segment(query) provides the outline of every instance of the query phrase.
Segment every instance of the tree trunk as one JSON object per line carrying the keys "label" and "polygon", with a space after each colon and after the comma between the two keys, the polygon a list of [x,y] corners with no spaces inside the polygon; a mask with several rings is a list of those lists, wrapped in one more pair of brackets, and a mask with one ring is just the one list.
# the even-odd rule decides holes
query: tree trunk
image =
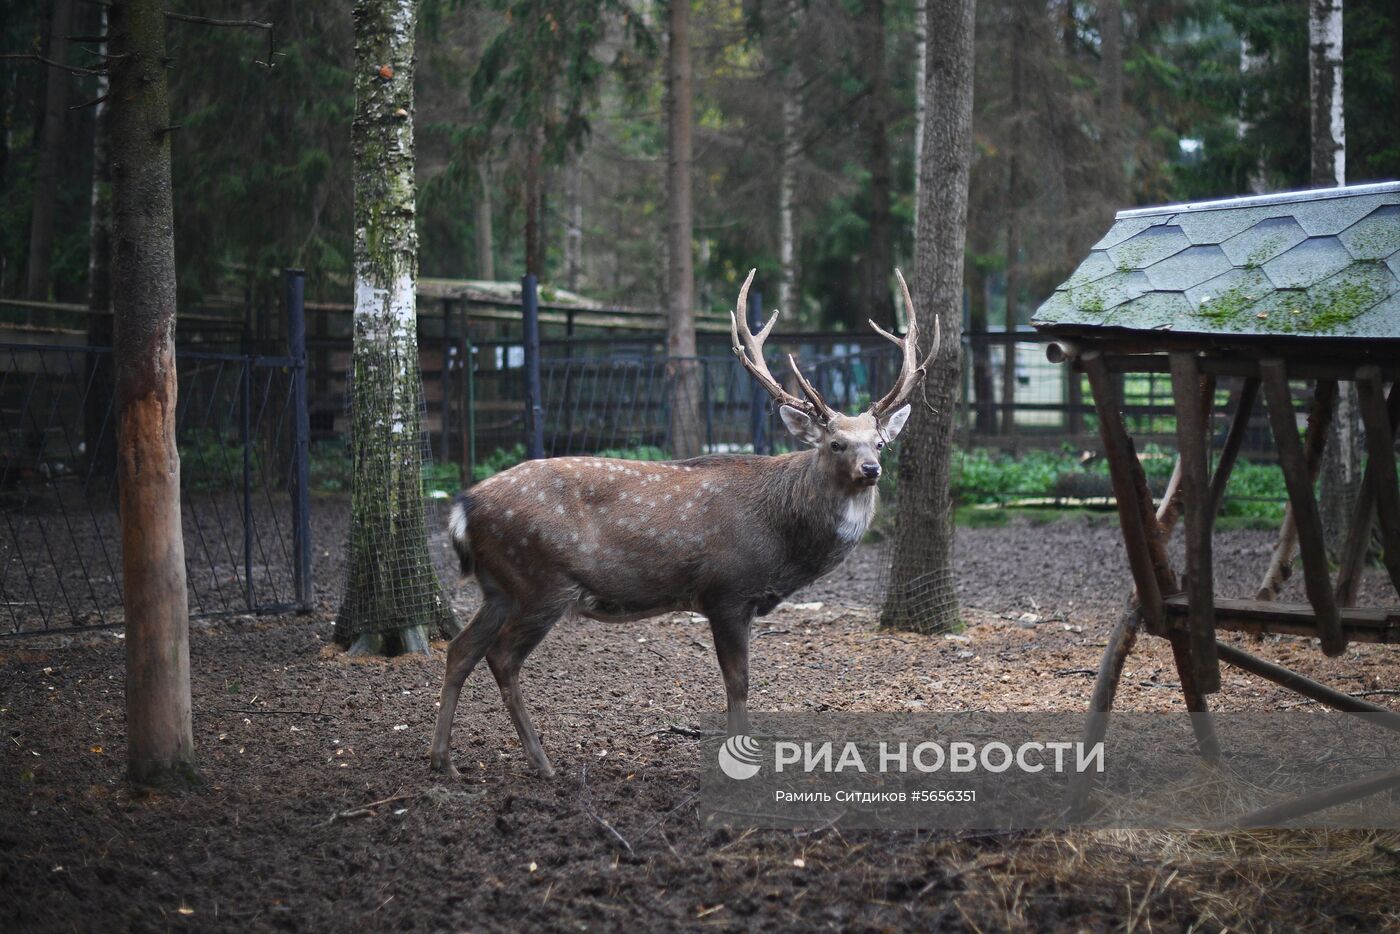
{"label": "tree trunk", "polygon": [[[1345,185],[1345,137],[1342,76],[1343,56],[1343,0],[1309,0],[1309,62],[1311,110],[1311,176],[1315,188]],[[1361,436],[1355,383],[1340,382],[1336,412],[1330,424],[1320,475],[1319,501],[1328,553],[1335,558],[1340,555],[1361,481]]]}
{"label": "tree trunk", "polygon": [[[1254,51],[1245,37],[1241,37],[1239,68],[1244,88],[1241,94],[1237,135],[1240,140],[1246,139],[1254,127],[1248,118],[1250,107],[1247,96],[1249,92],[1249,75],[1260,70],[1267,62],[1267,57]],[[1252,194],[1263,194],[1268,192],[1269,188],[1266,153],[1261,145],[1255,153],[1253,167],[1246,173],[1246,188]]]}
{"label": "tree trunk", "polygon": [[422,397],[416,329],[416,255],[413,114],[414,43],[416,0],[358,0],[354,9],[356,110],[351,133],[355,197],[355,298],[352,365],[352,508],[346,593],[336,623],[335,639],[353,654],[392,654],[427,651],[430,635],[449,635],[458,629],[428,554],[422,488]]}
{"label": "tree trunk", "polygon": [[696,355],[696,337],[693,310],[694,283],[692,246],[693,228],[692,189],[693,83],[690,38],[690,0],[674,0],[669,7],[668,38],[668,167],[667,179],[668,201],[668,323],[667,340],[671,454],[678,459],[696,456],[702,452],[703,429],[700,405],[700,375]]}
{"label": "tree trunk", "polygon": [[887,328],[895,328],[893,295],[890,286],[893,264],[892,177],[891,156],[888,138],[889,94],[885,57],[886,44],[883,0],[864,0],[859,33],[861,66],[864,73],[866,96],[863,106],[862,132],[865,138],[867,169],[870,174],[866,206],[867,236],[859,271],[860,318],[870,318]]}
{"label": "tree trunk", "polygon": [[915,59],[915,110],[913,202],[913,228],[918,231],[921,187],[921,172],[923,145],[927,111],[927,47],[929,28],[927,0],[915,0],[914,15]]}
{"label": "tree trunk", "polygon": [[1016,4],[1013,14],[1011,41],[1011,126],[1005,215],[1006,229],[1006,293],[1000,431],[1005,436],[1015,435],[1016,357],[1015,337],[1019,323],[1019,304],[1021,288],[1021,258],[1022,244],[1020,207],[1023,202],[1021,157],[1024,145],[1026,45],[1029,40],[1026,4]]}
{"label": "tree trunk", "polygon": [[[89,253],[88,314],[88,345],[96,347],[110,347],[112,340],[112,310],[111,305],[112,241],[111,166],[109,155],[111,110],[106,101],[95,105]],[[109,404],[113,394],[111,360],[102,354],[93,354],[90,359],[89,390],[86,395],[84,418],[84,443],[89,463],[88,478],[107,478],[116,462],[116,434],[108,421]],[[97,79],[97,97],[101,100],[109,91],[109,77],[103,72]],[[106,8],[98,7],[98,35],[105,34],[107,30]],[[98,49],[105,52],[107,46],[104,42]]]}
{"label": "tree trunk", "polygon": [[118,470],[125,624],[128,761],[130,778],[137,783],[159,785],[187,782],[194,777],[188,637],[188,610],[180,502],[180,461],[175,439],[177,390],[175,354],[176,288],[164,11],[157,0],[126,0],[110,6],[113,196],[115,258],[112,288],[116,406],[119,429]]}
{"label": "tree trunk", "polygon": [[542,234],[543,180],[542,176],[543,146],[543,128],[537,128],[530,136],[527,145],[524,194],[525,202],[525,274],[533,274],[539,279],[543,279],[543,238]]}
{"label": "tree trunk", "polygon": [[[939,35],[930,37],[927,58],[926,90],[928,110],[920,175],[921,200],[915,246],[915,297],[923,315],[938,315],[942,336],[938,355],[932,362],[922,391],[916,394],[910,419],[899,444],[897,516],[889,584],[881,616],[881,625],[927,632],[944,631],[959,625],[959,614],[953,575],[953,505],[950,493],[954,414],[960,377],[961,313],[972,123],[975,0],[929,0],[929,21],[941,24]],[[920,328],[922,353],[932,344],[933,327]]]}
{"label": "tree trunk", "polygon": [[572,159],[565,170],[565,221],[566,225],[564,250],[565,268],[565,288],[575,292],[580,286],[582,275],[583,205],[582,190],[582,155],[578,154]]}
{"label": "tree trunk", "polygon": [[1102,44],[1101,117],[1105,163],[1105,189],[1114,208],[1126,206],[1129,199],[1125,179],[1125,157],[1122,124],[1124,85],[1122,54],[1122,12],[1120,0],[1099,0],[1098,6]]}
{"label": "tree trunk", "polygon": [[988,308],[989,276],[975,264],[970,264],[969,300],[969,326],[971,341],[970,349],[973,370],[972,395],[975,402],[975,431],[984,435],[995,433],[995,404],[988,331]]}
{"label": "tree trunk", "polygon": [[[45,110],[36,167],[30,229],[26,294],[30,300],[43,301],[50,297],[50,273],[54,236],[54,215],[59,165],[63,157],[69,93],[73,77],[61,68],[46,68],[46,91]],[[47,57],[57,62],[64,62],[68,36],[72,25],[73,0],[54,0]]]}
{"label": "tree trunk", "polygon": [[801,5],[794,0],[784,6],[786,19],[783,32],[782,64],[783,74],[781,165],[779,182],[780,276],[776,307],[790,316],[797,313],[797,292],[795,201],[798,164],[801,150],[802,74],[797,61],[798,34],[801,23]]}
{"label": "tree trunk", "polygon": [[489,165],[484,161],[477,163],[477,168],[480,190],[476,204],[476,220],[475,224],[476,246],[476,274],[482,280],[495,281],[492,188],[492,180]]}

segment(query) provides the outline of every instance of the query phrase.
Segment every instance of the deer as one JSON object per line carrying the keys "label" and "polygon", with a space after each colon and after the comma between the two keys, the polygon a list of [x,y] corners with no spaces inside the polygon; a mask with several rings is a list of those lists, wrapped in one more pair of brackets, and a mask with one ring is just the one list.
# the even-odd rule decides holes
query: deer
{"label": "deer", "polygon": [[748,734],[748,652],[751,621],[769,613],[786,597],[836,568],[864,537],[876,511],[881,454],[905,426],[912,407],[907,401],[937,352],[942,335],[935,316],[933,348],[918,362],[918,319],[907,284],[895,270],[908,320],[903,339],[870,321],[875,330],[903,351],[895,385],[865,411],[850,417],[831,407],[789,354],[788,361],[802,398],[788,391],[769,370],[762,349],[780,314],[776,311],[755,335],[746,323],[747,296],[756,271],[748,272],[731,315],[732,347],[744,367],[773,399],[786,428],[805,448],[781,455],[713,454],[670,462],[645,462],[575,456],[526,461],[458,493],[449,514],[448,533],[465,579],[475,576],[483,602],[468,625],[450,641],[430,757],[431,769],[459,778],[450,756],[451,728],[464,682],[485,658],[529,761],[543,778],[555,773],[530,719],[519,682],[522,665],[555,624],[569,611],[597,621],[629,622],[677,611],[696,611],[708,620],[726,694],[728,735]]}

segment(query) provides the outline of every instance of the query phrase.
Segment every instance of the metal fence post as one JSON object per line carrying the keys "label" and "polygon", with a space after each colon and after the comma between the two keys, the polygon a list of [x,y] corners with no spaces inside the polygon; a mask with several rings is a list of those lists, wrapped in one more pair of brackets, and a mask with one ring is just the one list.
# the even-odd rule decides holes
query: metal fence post
{"label": "metal fence post", "polygon": [[[752,387],[750,413],[750,428],[754,453],[759,454],[768,453],[768,444],[766,436],[767,423],[766,398],[764,390],[754,382]],[[764,324],[764,319],[761,292],[755,291],[750,292],[748,309],[749,327],[752,333],[757,334]]]}
{"label": "metal fence post", "polygon": [[540,459],[544,457],[542,396],[540,366],[540,343],[537,280],[534,274],[528,274],[522,278],[522,311],[525,381],[525,418],[527,458]]}
{"label": "metal fence post", "polygon": [[293,520],[294,586],[298,611],[307,612],[312,608],[311,536],[309,508],[309,446],[310,434],[307,375],[306,328],[304,302],[305,272],[298,269],[284,269],[283,273],[284,303],[287,324],[289,354],[292,359],[291,382],[293,416],[295,425],[293,463]]}

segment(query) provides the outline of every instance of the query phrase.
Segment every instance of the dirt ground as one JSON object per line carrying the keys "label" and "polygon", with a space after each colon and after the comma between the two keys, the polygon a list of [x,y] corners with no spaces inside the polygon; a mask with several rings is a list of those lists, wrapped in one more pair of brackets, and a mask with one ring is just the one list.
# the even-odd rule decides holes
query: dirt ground
{"label": "dirt ground", "polygon": [[[227,619],[199,625],[192,639],[195,736],[204,788],[193,793],[135,796],[124,783],[122,644],[114,633],[0,643],[0,927],[7,931],[192,929],[581,930],[1358,930],[1400,929],[1400,833],[1109,833],[974,835],[923,832],[731,831],[709,827],[698,816],[699,743],[666,730],[722,708],[722,687],[705,624],[682,614],[627,626],[565,620],[532,657],[523,678],[537,727],[560,775],[548,782],[530,772],[488,672],[480,669],[467,684],[453,740],[464,782],[448,785],[426,767],[444,656],[349,662],[331,649],[328,608],[309,617]],[[847,565],[756,624],[752,658],[752,710],[885,710],[916,709],[1082,710],[1127,578],[1115,529],[1105,524],[1077,521],[959,531],[959,582],[968,628],[948,637],[879,632],[872,609],[883,569],[878,546],[863,548]],[[1330,661],[1305,640],[1286,638],[1250,644],[1249,649],[1350,691],[1396,688],[1400,649],[1361,645]],[[1132,710],[1179,709],[1179,688],[1165,643],[1145,638],[1129,663],[1119,705]],[[1246,592],[1266,560],[1269,534],[1231,531],[1217,538],[1221,592]],[[1298,699],[1264,682],[1227,668],[1217,709],[1274,709]],[[463,613],[476,601],[470,584],[454,595]],[[1378,600],[1384,579],[1372,573],[1365,593]],[[441,536],[432,545],[445,567]]]}

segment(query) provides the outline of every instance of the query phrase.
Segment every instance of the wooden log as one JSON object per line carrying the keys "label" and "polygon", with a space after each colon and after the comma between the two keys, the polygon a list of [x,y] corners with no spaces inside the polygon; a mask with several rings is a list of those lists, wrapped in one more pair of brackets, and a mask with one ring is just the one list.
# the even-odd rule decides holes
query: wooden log
{"label": "wooden log", "polygon": [[[1299,635],[1315,638],[1318,634],[1316,613],[1310,604],[1216,597],[1215,604],[1217,629],[1235,630],[1256,635],[1266,633]],[[1400,643],[1400,608],[1339,607],[1343,631],[1349,642],[1360,642],[1390,644]],[[1185,594],[1172,594],[1163,599],[1171,628],[1180,628],[1175,620],[1186,618],[1190,611]]]}
{"label": "wooden log", "polygon": [[1185,586],[1190,606],[1188,652],[1194,687],[1204,694],[1216,693],[1220,689],[1219,666],[1215,652],[1212,549],[1212,520],[1206,444],[1206,422],[1202,410],[1203,384],[1193,352],[1175,351],[1171,354],[1172,381],[1183,488],[1185,539]]}
{"label": "wooden log", "polygon": [[1212,829],[1227,830],[1274,827],[1280,827],[1289,820],[1372,795],[1400,786],[1400,770],[1354,781],[1322,791],[1316,792],[1260,809],[1233,820],[1221,823]]}
{"label": "wooden log", "polygon": [[1246,435],[1249,421],[1252,415],[1259,388],[1258,377],[1248,377],[1243,380],[1235,398],[1234,415],[1224,443],[1211,483],[1210,497],[1211,501],[1210,512],[1212,517],[1218,516],[1229,479]]}
{"label": "wooden log", "polygon": [[[1320,468],[1321,458],[1333,414],[1337,392],[1336,382],[1317,383],[1312,404],[1309,411],[1307,428],[1304,441],[1310,482],[1315,482]],[[1266,600],[1275,598],[1291,573],[1291,566],[1297,542],[1297,527],[1291,501],[1287,506],[1277,542],[1269,566],[1256,594],[1257,598]]]}
{"label": "wooden log", "polygon": [[1298,532],[1298,542],[1303,561],[1306,594],[1317,616],[1319,636],[1324,653],[1333,657],[1341,654],[1346,647],[1328,567],[1322,523],[1315,496],[1303,444],[1298,439],[1285,366],[1281,359],[1271,358],[1260,362],[1261,377],[1271,423]]}
{"label": "wooden log", "polygon": [[1100,434],[1108,462],[1127,555],[1139,598],[1142,615],[1151,631],[1163,632],[1165,620],[1162,603],[1163,589],[1159,582],[1159,568],[1151,548],[1156,529],[1145,522],[1144,505],[1155,527],[1150,495],[1143,502],[1143,495],[1147,490],[1145,477],[1119,411],[1116,390],[1100,358],[1091,351],[1081,356],[1081,363],[1089,380],[1098,417]]}
{"label": "wooden log", "polygon": [[1366,445],[1369,457],[1367,476],[1371,481],[1379,527],[1381,531],[1384,563],[1396,590],[1400,595],[1400,490],[1397,486],[1397,471],[1394,453],[1394,437],[1391,418],[1387,411],[1379,370],[1373,367],[1365,367],[1357,373],[1358,402],[1366,434]]}
{"label": "wooden log", "polygon": [[[1376,483],[1375,476],[1377,465],[1373,460],[1368,460],[1340,560],[1336,586],[1338,605],[1345,607],[1355,605],[1361,575],[1370,546],[1372,523],[1375,506]],[[1400,419],[1400,393],[1393,384],[1386,404],[1390,436],[1392,443],[1397,423]]]}
{"label": "wooden log", "polygon": [[1222,643],[1219,647],[1220,657],[1229,664],[1335,709],[1346,712],[1376,715],[1375,722],[1388,729],[1400,731],[1400,713],[1380,705],[1346,694],[1275,663],[1260,658],[1231,645]]}
{"label": "wooden log", "polygon": [[[1126,661],[1136,642],[1141,619],[1136,595],[1132,595],[1110,635],[1099,666],[1082,737],[1086,748],[1091,748],[1105,738],[1108,720],[1107,714],[1111,711]],[[1087,771],[1077,773],[1071,777],[1067,798],[1068,812],[1075,817],[1083,817],[1093,786],[1093,774]]]}

